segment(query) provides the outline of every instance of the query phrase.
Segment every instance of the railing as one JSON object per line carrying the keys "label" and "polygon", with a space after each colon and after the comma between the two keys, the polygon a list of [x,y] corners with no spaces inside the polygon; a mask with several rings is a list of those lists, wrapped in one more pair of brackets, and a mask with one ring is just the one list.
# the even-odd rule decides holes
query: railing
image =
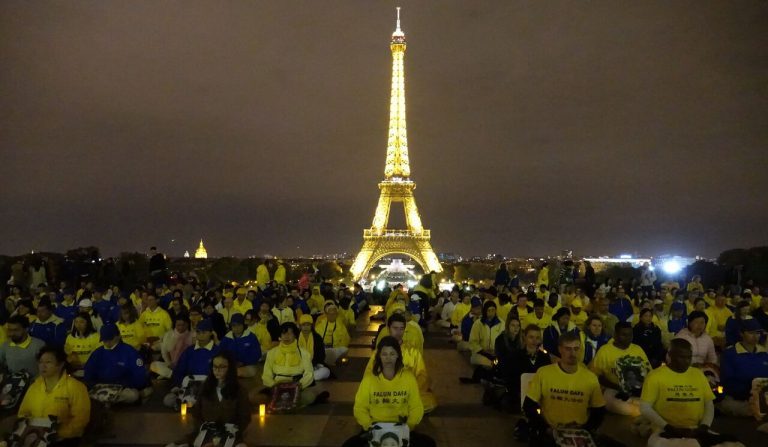
{"label": "railing", "polygon": [[415,232],[408,230],[399,230],[387,229],[383,230],[369,229],[364,229],[364,237],[380,237],[403,238],[417,237],[426,238],[431,238],[430,230],[423,230],[420,232]]}

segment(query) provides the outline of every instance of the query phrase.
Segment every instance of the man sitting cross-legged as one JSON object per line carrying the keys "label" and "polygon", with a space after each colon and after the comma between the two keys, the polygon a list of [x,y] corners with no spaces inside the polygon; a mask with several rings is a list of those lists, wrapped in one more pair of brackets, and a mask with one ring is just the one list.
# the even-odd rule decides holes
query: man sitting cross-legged
{"label": "man sitting cross-legged", "polygon": [[531,445],[537,447],[556,447],[553,430],[561,428],[578,428],[593,432],[600,426],[605,414],[605,403],[597,377],[581,363],[581,342],[579,334],[574,332],[567,332],[558,337],[558,347],[559,355],[556,363],[539,368],[531,382],[523,404],[523,409],[533,432],[531,436]]}
{"label": "man sitting cross-legged", "polygon": [[672,339],[666,360],[667,364],[656,369],[649,374],[643,385],[641,409],[642,413],[654,425],[654,432],[648,440],[648,447],[696,447],[700,445],[709,446],[744,446],[732,437],[715,433],[710,430],[714,415],[714,395],[707,379],[699,368],[691,368],[692,358],[692,346],[686,339]]}

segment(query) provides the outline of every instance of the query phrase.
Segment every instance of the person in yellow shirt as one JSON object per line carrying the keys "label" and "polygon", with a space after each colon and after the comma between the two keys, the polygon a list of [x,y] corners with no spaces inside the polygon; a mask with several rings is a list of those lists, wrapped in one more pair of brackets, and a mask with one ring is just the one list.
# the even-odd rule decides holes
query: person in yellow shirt
{"label": "person in yellow shirt", "polygon": [[253,305],[251,301],[247,299],[247,295],[248,289],[241,287],[236,290],[236,298],[233,303],[233,307],[236,313],[240,314],[245,315],[247,311],[253,309]]}
{"label": "person in yellow shirt", "polygon": [[462,319],[468,314],[471,309],[471,297],[469,294],[465,294],[461,297],[461,301],[455,305],[453,312],[451,315],[450,319],[452,327],[456,328],[460,327]]}
{"label": "person in yellow shirt", "polygon": [[125,304],[120,309],[120,317],[117,324],[123,342],[131,346],[136,350],[140,350],[146,339],[143,325],[138,320],[138,314],[135,307],[131,304]]}
{"label": "person in yellow shirt", "polygon": [[715,446],[720,445],[744,446],[733,437],[715,433],[710,430],[715,411],[713,402],[715,397],[708,380],[700,369],[691,367],[692,359],[692,347],[688,340],[677,338],[670,341],[670,349],[667,355],[666,364],[651,372],[644,382],[641,397],[641,410],[644,417],[651,421],[654,431],[648,441],[648,447],[661,447],[669,445],[690,445],[680,443],[683,439],[699,441],[695,445]]}
{"label": "person in yellow shirt", "polygon": [[280,342],[278,346],[270,350],[267,355],[262,376],[262,382],[266,387],[271,388],[280,383],[295,382],[299,384],[301,391],[299,407],[305,406],[327,400],[329,396],[327,390],[319,393],[314,386],[314,368],[312,364],[312,354],[299,347],[297,337],[300,331],[294,322],[285,322],[280,327]]}
{"label": "person in yellow shirt", "polygon": [[715,304],[706,309],[705,312],[709,318],[708,333],[711,336],[716,347],[724,347],[725,343],[725,327],[728,319],[733,317],[733,313],[726,305],[727,298],[723,293],[718,293],[715,299]]}
{"label": "person in yellow shirt", "polygon": [[39,377],[31,384],[22,401],[18,411],[18,417],[31,419],[46,418],[54,415],[58,420],[57,434],[59,441],[54,445],[63,447],[78,446],[90,419],[90,400],[86,386],[81,382],[71,377],[66,374],[66,354],[61,348],[50,346],[45,346],[38,353],[38,359]]}
{"label": "person in yellow shirt", "polygon": [[[391,337],[395,338],[401,346],[402,356],[404,364],[416,377],[422,402],[427,413],[437,407],[437,401],[431,389],[431,380],[428,374],[422,354],[415,348],[409,345],[405,344],[403,339],[407,322],[403,314],[399,313],[394,313],[387,321],[387,326]],[[375,361],[375,356],[371,356],[366,368],[366,372],[371,372]]]}
{"label": "person in yellow shirt", "polygon": [[[411,317],[410,312],[407,310],[396,310],[395,313],[401,313],[405,318],[407,322],[403,338],[403,343],[418,350],[423,355],[424,336],[421,327]],[[389,335],[388,327],[385,325],[377,335],[376,346],[382,338]]]}
{"label": "person in yellow shirt", "polygon": [[549,287],[549,270],[548,261],[543,261],[537,276],[537,286],[543,285]]}
{"label": "person in yellow shirt", "polygon": [[286,268],[281,259],[277,261],[278,265],[275,272],[274,277],[274,281],[279,285],[285,286],[286,282],[287,274]]}
{"label": "person in yellow shirt", "polygon": [[582,328],[588,317],[588,313],[584,311],[584,305],[581,299],[577,298],[573,298],[570,305],[571,311],[571,320],[578,328]]}
{"label": "person in yellow shirt", "polygon": [[571,332],[558,337],[558,359],[556,363],[539,368],[529,385],[523,405],[523,410],[529,422],[532,431],[530,438],[535,446],[555,446],[552,430],[565,427],[582,429],[593,432],[600,426],[605,414],[605,403],[597,377],[581,363],[582,349],[579,333]]}
{"label": "person in yellow shirt", "polygon": [[628,360],[630,358],[636,359],[641,371],[632,373],[639,374],[643,377],[637,377],[637,393],[644,377],[651,368],[649,360],[641,347],[632,343],[633,333],[631,323],[625,322],[620,322],[615,325],[613,341],[600,347],[590,364],[590,368],[598,377],[601,384],[604,388],[603,396],[606,402],[607,410],[613,413],[635,417],[640,416],[639,399],[632,396],[634,387],[630,388],[630,383],[622,387],[619,376],[621,374],[619,362]]}
{"label": "person in yellow shirt", "polygon": [[330,301],[324,306],[324,314],[319,317],[315,324],[315,331],[322,337],[325,348],[325,363],[329,365],[335,365],[338,359],[342,358],[348,351],[348,347],[350,342],[350,337],[345,325],[338,317],[338,308],[334,302]]}
{"label": "person in yellow shirt", "polygon": [[259,289],[264,290],[270,281],[270,274],[268,266],[266,260],[260,264],[257,268],[256,275],[256,279]]}
{"label": "person in yellow shirt", "polygon": [[93,351],[101,346],[99,335],[94,327],[90,317],[85,313],[81,313],[74,319],[71,333],[67,336],[64,347],[68,362],[72,368],[76,370],[73,374],[82,377],[82,369]]}
{"label": "person in yellow shirt", "polygon": [[511,297],[506,293],[501,293],[497,299],[497,315],[501,320],[506,321],[511,311],[513,306],[511,301]]}
{"label": "person in yellow shirt", "polygon": [[523,320],[521,326],[526,327],[530,325],[535,325],[543,330],[551,325],[551,316],[545,312],[545,304],[543,300],[537,298],[533,304],[533,312],[527,314]]}
{"label": "person in yellow shirt", "polygon": [[168,331],[172,329],[172,323],[169,314],[163,309],[159,305],[157,298],[154,293],[148,293],[145,301],[146,307],[142,312],[139,319],[145,331],[146,341],[149,343],[152,350],[159,352],[162,337]]}
{"label": "person in yellow shirt", "polygon": [[371,371],[366,372],[356,394],[353,412],[356,420],[363,429],[362,433],[351,438],[344,443],[342,447],[365,447],[369,445],[367,437],[369,429],[377,423],[395,423],[404,421],[410,429],[408,446],[419,447],[436,447],[435,441],[426,435],[413,431],[424,415],[424,407],[420,397],[419,387],[415,376],[404,364],[400,342],[393,337],[387,336],[382,339],[376,350]]}
{"label": "person in yellow shirt", "polygon": [[482,317],[474,322],[470,332],[469,342],[471,353],[470,364],[489,370],[494,367],[494,361],[496,360],[495,345],[496,338],[505,332],[504,322],[497,317],[496,313],[497,307],[493,301],[486,301],[483,306]]}

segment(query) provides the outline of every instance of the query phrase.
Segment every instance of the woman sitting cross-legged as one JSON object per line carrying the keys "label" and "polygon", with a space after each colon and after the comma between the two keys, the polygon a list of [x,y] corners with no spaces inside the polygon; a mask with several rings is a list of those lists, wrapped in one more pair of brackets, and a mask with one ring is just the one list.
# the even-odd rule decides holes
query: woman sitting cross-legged
{"label": "woman sitting cross-legged", "polygon": [[233,354],[228,351],[222,351],[214,356],[212,362],[212,370],[203,385],[200,395],[190,410],[193,417],[195,430],[182,442],[168,445],[167,447],[191,445],[196,439],[203,424],[210,423],[216,424],[218,430],[227,429],[227,424],[231,424],[237,429],[234,433],[235,447],[245,447],[246,445],[243,441],[243,434],[250,422],[251,406],[247,394],[239,384],[237,374],[237,363]]}
{"label": "woman sitting cross-legged", "polygon": [[[314,368],[312,362],[312,355],[304,349],[300,348],[297,339],[300,331],[294,322],[285,322],[280,327],[280,344],[269,351],[267,355],[262,376],[263,383],[266,389],[261,390],[261,394],[272,395],[275,386],[286,383],[297,383],[300,391],[297,407],[302,407],[327,401],[329,394],[326,390],[318,393],[314,379]],[[255,394],[251,401],[258,401],[262,400]]]}
{"label": "woman sitting cross-legged", "polygon": [[356,394],[354,406],[354,417],[365,431],[347,440],[342,446],[347,447],[367,447],[370,430],[377,423],[408,423],[410,441],[408,445],[412,447],[432,447],[437,445],[429,436],[412,431],[423,417],[424,410],[415,376],[409,370],[404,369],[400,344],[394,337],[386,336],[380,340],[376,352],[372,372],[365,374]]}

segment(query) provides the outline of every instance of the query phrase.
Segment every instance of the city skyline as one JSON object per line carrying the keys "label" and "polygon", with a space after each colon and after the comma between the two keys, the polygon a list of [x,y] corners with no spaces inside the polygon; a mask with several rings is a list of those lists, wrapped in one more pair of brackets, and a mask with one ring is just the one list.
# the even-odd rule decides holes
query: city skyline
{"label": "city skyline", "polygon": [[339,2],[333,7],[288,1],[256,5],[189,2],[182,8],[162,4],[29,3],[0,4],[0,56],[11,69],[0,72],[0,103],[4,111],[0,132],[0,165],[5,166],[0,211],[6,230],[0,241],[0,253],[11,255],[95,245],[108,255],[126,251],[146,251],[151,244],[179,256],[203,238],[211,256],[356,252],[362,227],[369,227],[386,150],[390,70],[389,42],[396,5],[403,6],[403,29],[409,36],[406,70],[410,153],[421,211],[427,217],[435,252],[521,256],[555,254],[565,248],[584,254],[668,253],[714,257],[725,249],[766,245],[764,222],[768,217],[766,157],[768,102],[768,3],[756,1],[740,4],[647,2],[641,5],[549,3],[530,5],[489,2],[443,2],[441,9],[428,2]]}

